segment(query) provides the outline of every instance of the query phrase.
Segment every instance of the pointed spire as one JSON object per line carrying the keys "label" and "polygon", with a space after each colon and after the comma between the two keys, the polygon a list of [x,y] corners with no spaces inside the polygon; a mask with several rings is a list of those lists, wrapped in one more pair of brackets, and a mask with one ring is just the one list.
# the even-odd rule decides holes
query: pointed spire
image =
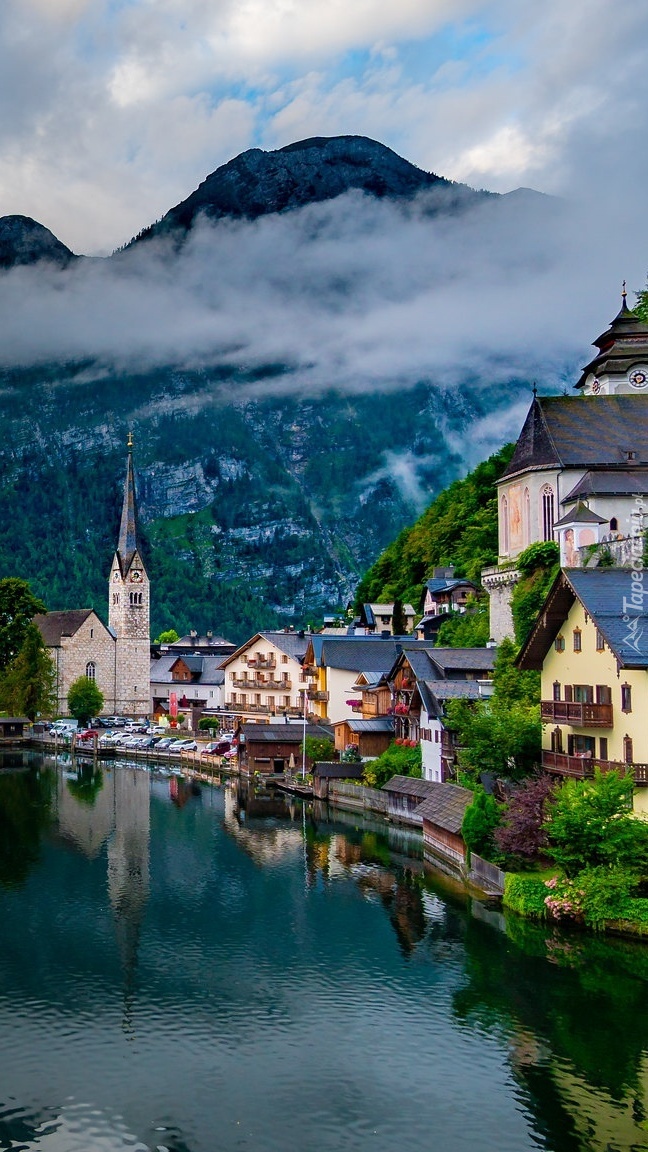
{"label": "pointed spire", "polygon": [[133,441],[132,432],[129,432],[127,446],[128,452],[123,504],[117,554],[123,575],[129,568],[135,553],[139,548],[137,529],[137,516],[135,483],[132,454],[133,450]]}

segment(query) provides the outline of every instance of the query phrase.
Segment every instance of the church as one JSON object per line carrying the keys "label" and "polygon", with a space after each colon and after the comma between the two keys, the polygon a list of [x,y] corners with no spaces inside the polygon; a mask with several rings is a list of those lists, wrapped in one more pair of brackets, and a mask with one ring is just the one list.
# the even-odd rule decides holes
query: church
{"label": "church", "polygon": [[58,714],[68,713],[67,696],[72,682],[82,675],[95,682],[104,696],[103,715],[147,716],[150,709],[150,583],[144,564],[139,540],[132,439],[129,435],[125,485],[119,537],[109,576],[108,609],[108,628],[93,609],[52,612],[34,618],[55,666]]}
{"label": "church", "polygon": [[490,596],[490,635],[497,641],[514,634],[509,601],[519,577],[515,560],[532,543],[555,540],[559,545],[561,566],[567,569],[595,565],[602,554],[617,566],[631,563],[635,539],[643,533],[648,519],[648,326],[628,308],[624,284],[621,309],[608,328],[594,343],[597,351],[574,386],[578,395],[539,397],[535,394],[512,458],[498,484],[498,515],[499,547],[498,566],[483,570],[482,581]]}

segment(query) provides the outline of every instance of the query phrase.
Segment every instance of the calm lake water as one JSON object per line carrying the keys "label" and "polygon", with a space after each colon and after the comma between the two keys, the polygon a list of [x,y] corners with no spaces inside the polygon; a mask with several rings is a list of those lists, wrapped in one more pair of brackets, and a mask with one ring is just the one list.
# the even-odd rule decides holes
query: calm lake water
{"label": "calm lake water", "polygon": [[70,1152],[280,1150],[284,1152],[394,1152],[523,1152],[528,1149],[589,1152],[648,1149],[648,947],[538,928],[467,898],[447,881],[423,867],[417,835],[364,822],[349,814],[309,810],[231,786],[204,787],[126,766],[105,767],[98,777],[34,758],[32,770],[0,772],[0,1149]]}

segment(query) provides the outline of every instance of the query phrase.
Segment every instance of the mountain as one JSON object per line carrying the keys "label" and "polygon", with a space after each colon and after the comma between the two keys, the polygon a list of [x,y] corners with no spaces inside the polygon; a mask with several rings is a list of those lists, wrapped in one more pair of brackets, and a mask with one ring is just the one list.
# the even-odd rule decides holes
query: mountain
{"label": "mountain", "polygon": [[64,268],[77,257],[48,229],[29,217],[18,215],[0,216],[0,268],[7,269],[20,265],[32,265],[40,261],[47,261]]}
{"label": "mountain", "polygon": [[131,243],[169,234],[181,235],[189,231],[201,213],[211,220],[227,218],[254,220],[261,216],[335,198],[353,189],[378,198],[410,198],[423,191],[435,190],[446,193],[443,209],[449,210],[467,206],[491,194],[480,192],[419,169],[379,142],[362,136],[315,137],[269,152],[256,148],[246,151],[211,173],[188,198],[174,207],[158,222],[143,230]]}
{"label": "mountain", "polygon": [[[241,641],[257,628],[312,621],[350,601],[359,577],[430,499],[467,470],[463,447],[478,425],[494,427],[527,382],[495,363],[497,388],[489,387],[491,361],[465,362],[460,386],[419,366],[420,351],[387,367],[373,355],[385,308],[410,310],[410,294],[427,290],[412,256],[425,235],[447,237],[448,220],[473,247],[482,223],[473,208],[505,213],[506,197],[489,196],[421,171],[381,144],[361,137],[306,140],[274,152],[248,151],[214,172],[196,191],[117,255],[101,260],[78,259],[43,227],[23,216],[0,219],[0,250],[5,267],[27,263],[33,267],[2,276],[5,351],[32,300],[39,300],[33,330],[26,321],[28,347],[0,366],[0,574],[27,577],[52,610],[92,605],[105,619],[109,566],[116,539],[127,434],[134,431],[140,506],[148,547],[154,633],[164,628],[211,630]],[[141,242],[153,236],[183,237],[193,231],[203,245],[159,246]],[[149,323],[164,352],[138,343],[138,324]],[[166,337],[177,308],[184,308],[177,349]],[[393,233],[403,223],[415,230],[407,252]],[[44,275],[39,261],[58,264],[63,274]],[[360,271],[353,265],[357,237],[364,244]],[[366,299],[379,327],[364,328]],[[237,321],[244,312],[249,331],[243,340]],[[194,350],[206,329],[212,343]],[[401,344],[409,356],[407,328]]]}

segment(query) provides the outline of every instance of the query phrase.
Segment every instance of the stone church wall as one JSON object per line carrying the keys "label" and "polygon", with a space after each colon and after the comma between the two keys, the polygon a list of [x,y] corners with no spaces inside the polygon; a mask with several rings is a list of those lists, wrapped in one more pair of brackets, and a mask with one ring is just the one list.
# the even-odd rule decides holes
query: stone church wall
{"label": "stone church wall", "polygon": [[93,612],[72,637],[62,637],[60,648],[50,652],[57,664],[58,678],[58,712],[68,714],[67,694],[74,680],[81,676],[86,676],[88,663],[95,663],[95,681],[104,696],[103,714],[109,714],[115,711],[115,641],[97,616]]}

